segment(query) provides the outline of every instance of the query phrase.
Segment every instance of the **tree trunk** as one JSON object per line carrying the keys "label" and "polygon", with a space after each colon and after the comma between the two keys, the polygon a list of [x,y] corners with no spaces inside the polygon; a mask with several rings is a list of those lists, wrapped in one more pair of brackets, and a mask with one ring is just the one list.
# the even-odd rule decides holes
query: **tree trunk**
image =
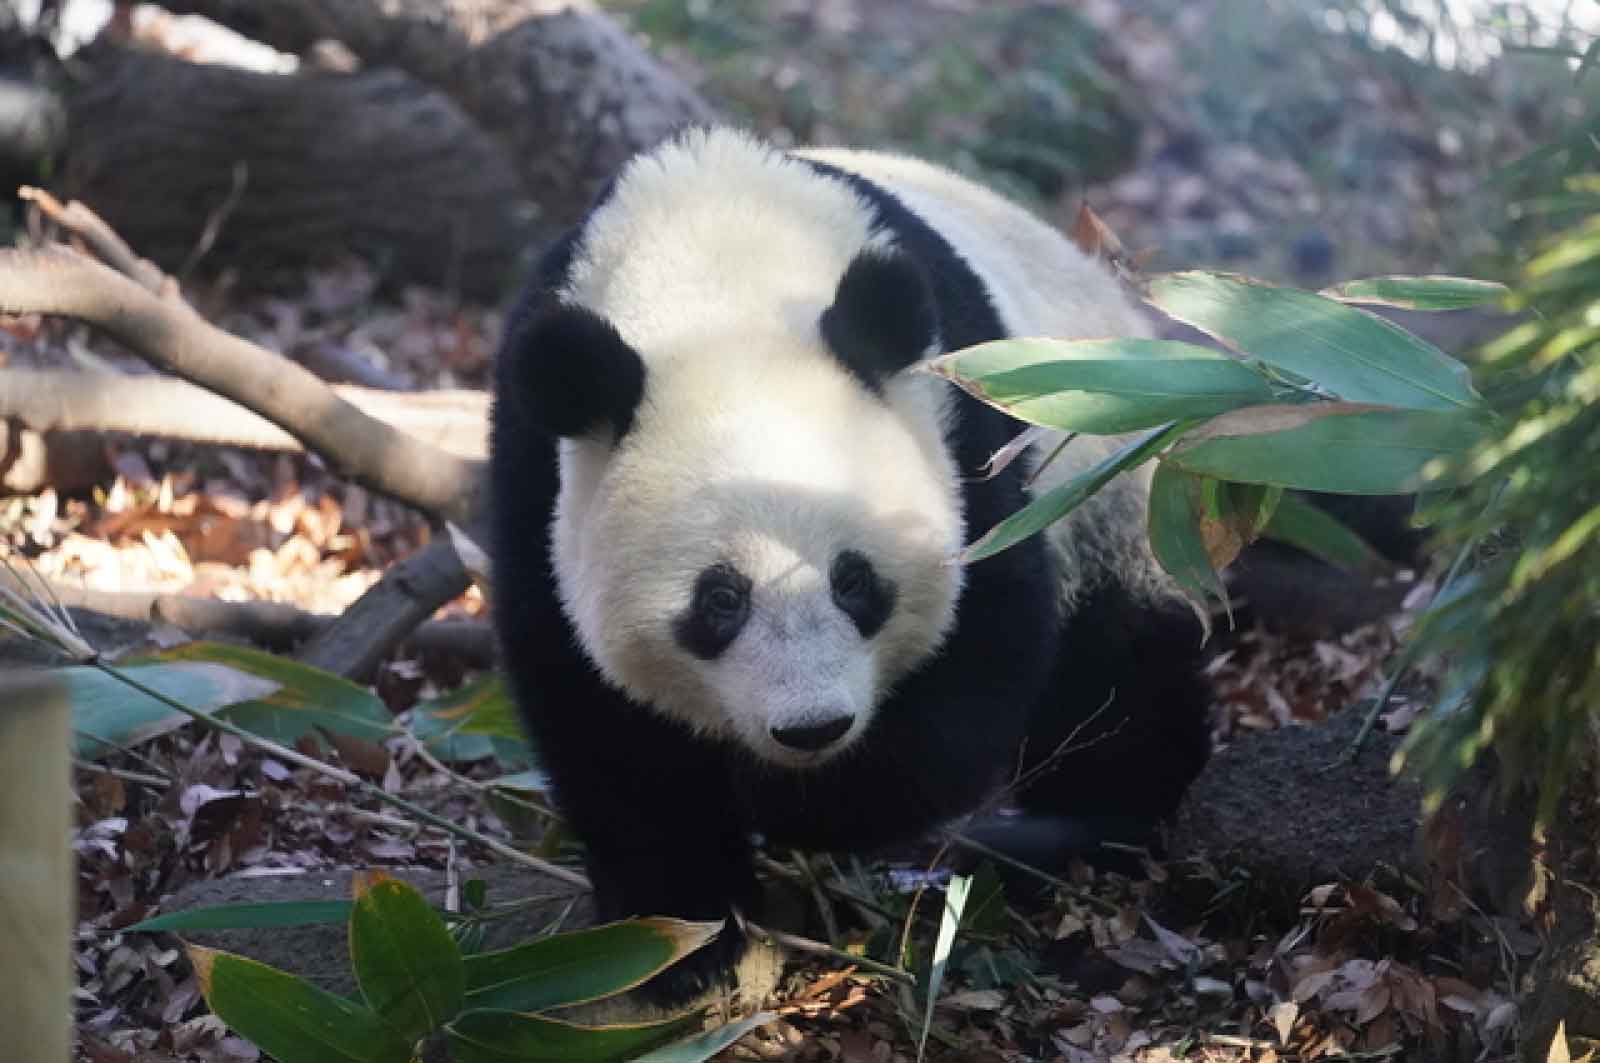
{"label": "tree trunk", "polygon": [[76,917],[74,856],[67,844],[73,821],[69,769],[69,703],[64,683],[42,673],[12,671],[0,677],[0,853],[0,933],[4,936],[7,962],[0,964],[0,1028],[13,1050],[31,1059],[55,1062],[69,1059],[70,1035],[68,1001],[73,982],[70,945]]}
{"label": "tree trunk", "polygon": [[87,202],[135,247],[169,271],[180,274],[203,254],[206,267],[236,266],[251,280],[271,270],[352,252],[369,257],[396,278],[440,285],[486,299],[501,295],[531,237],[522,185],[501,153],[451,101],[395,71],[338,74],[270,75],[184,61],[101,43],[81,52],[68,102],[70,139],[61,185],[65,194]]}
{"label": "tree trunk", "polygon": [[714,120],[712,108],[641,49],[618,26],[587,3],[558,0],[165,0],[163,6],[175,12],[200,14],[285,51],[299,53],[323,39],[339,40],[368,67],[395,67],[451,97],[504,147],[525,187],[551,226],[568,224],[583,213],[603,183],[626,158],[684,126]]}

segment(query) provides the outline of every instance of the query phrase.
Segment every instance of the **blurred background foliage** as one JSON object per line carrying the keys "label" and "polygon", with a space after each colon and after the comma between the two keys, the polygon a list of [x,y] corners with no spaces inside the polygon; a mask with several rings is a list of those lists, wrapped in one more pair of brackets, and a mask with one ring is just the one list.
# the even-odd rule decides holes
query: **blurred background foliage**
{"label": "blurred background foliage", "polygon": [[1155,268],[1226,267],[1270,279],[1312,284],[1371,273],[1440,270],[1504,276],[1506,255],[1547,223],[1521,207],[1535,181],[1569,161],[1552,155],[1515,180],[1487,181],[1498,169],[1536,149],[1592,132],[1600,78],[1575,79],[1573,67],[1600,26],[1600,9],[1567,0],[1492,2],[1488,0],[1149,0],[1145,2],[1035,3],[1018,0],[953,0],[911,4],[834,0],[610,0],[606,3],[730,114],[782,139],[893,147],[944,161],[1031,200],[1036,207],[1068,223],[1084,196],[1132,249],[1158,249]]}

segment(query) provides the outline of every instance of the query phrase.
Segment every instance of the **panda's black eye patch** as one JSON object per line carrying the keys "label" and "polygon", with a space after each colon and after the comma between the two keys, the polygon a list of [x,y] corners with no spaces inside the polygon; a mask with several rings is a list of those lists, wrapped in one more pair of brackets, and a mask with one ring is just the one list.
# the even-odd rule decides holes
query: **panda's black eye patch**
{"label": "panda's black eye patch", "polygon": [[677,640],[687,651],[705,660],[715,659],[733,642],[749,617],[751,581],[731,565],[720,563],[704,569],[697,577],[689,608],[674,622],[674,633]]}
{"label": "panda's black eye patch", "polygon": [[869,559],[857,551],[847,550],[836,555],[830,570],[830,584],[833,601],[854,623],[863,638],[870,638],[880,630],[893,612],[896,594],[893,583],[881,577]]}

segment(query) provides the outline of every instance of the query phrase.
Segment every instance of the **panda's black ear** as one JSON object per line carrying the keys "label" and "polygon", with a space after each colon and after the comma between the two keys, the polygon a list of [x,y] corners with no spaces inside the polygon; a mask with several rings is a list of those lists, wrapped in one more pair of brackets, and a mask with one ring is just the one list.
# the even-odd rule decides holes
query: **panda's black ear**
{"label": "panda's black ear", "polygon": [[822,313],[820,324],[823,337],[839,361],[873,392],[880,392],[885,379],[920,360],[939,339],[938,312],[929,280],[921,265],[902,251],[871,249],[858,253],[839,282],[832,304]]}
{"label": "panda's black ear", "polygon": [[536,428],[552,436],[568,438],[585,436],[607,427],[619,439],[631,428],[645,385],[645,363],[608,320],[585,308],[551,301],[513,328],[502,351],[501,400],[511,401]]}

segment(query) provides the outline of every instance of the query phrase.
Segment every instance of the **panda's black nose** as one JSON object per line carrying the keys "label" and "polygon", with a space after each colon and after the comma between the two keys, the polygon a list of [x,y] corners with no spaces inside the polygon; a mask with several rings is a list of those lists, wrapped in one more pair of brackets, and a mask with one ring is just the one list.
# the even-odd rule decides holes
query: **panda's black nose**
{"label": "panda's black nose", "polygon": [[792,749],[807,752],[820,751],[845,735],[851,727],[852,718],[848,716],[839,716],[819,723],[810,723],[781,727],[773,727],[770,733],[777,742]]}

